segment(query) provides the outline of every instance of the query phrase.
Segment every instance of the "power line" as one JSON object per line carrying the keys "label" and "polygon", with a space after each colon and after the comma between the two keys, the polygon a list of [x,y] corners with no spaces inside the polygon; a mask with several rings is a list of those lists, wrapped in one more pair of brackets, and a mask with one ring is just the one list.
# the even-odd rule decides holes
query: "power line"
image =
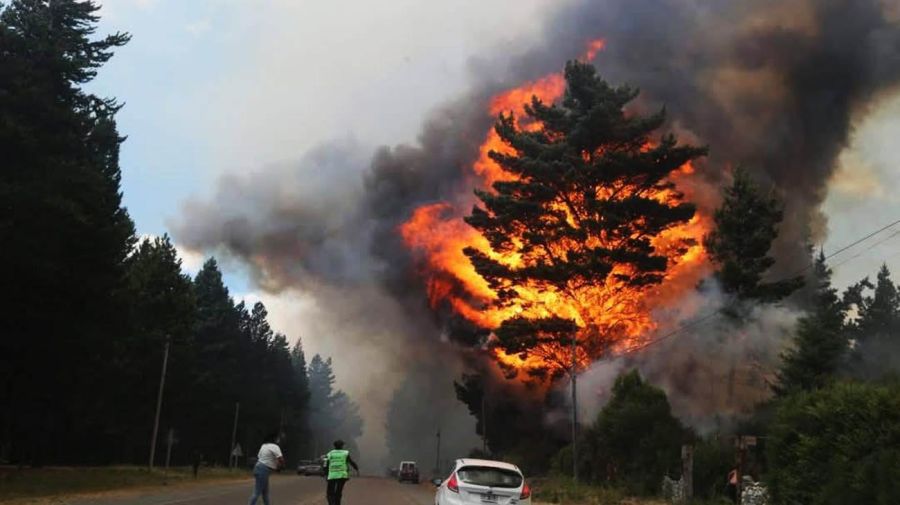
{"label": "power line", "polygon": [[900,231],[896,231],[884,239],[883,239],[873,244],[865,249],[850,257],[832,266],[834,268],[835,268],[855,259],[860,257],[867,252],[899,235],[900,235]]}
{"label": "power line", "polygon": [[900,223],[900,218],[887,225],[877,230],[854,242],[842,248],[826,257],[826,260],[831,258],[871,238],[896,225]]}
{"label": "power line", "polygon": [[717,309],[699,318],[684,324],[673,330],[659,337],[650,340],[639,346],[630,348],[618,355],[624,355],[633,354],[674,336],[682,332],[697,326],[718,315],[721,311]]}
{"label": "power line", "polygon": [[[636,353],[702,324],[721,313],[721,309],[717,309],[698,318],[683,324],[667,333],[656,338],[650,340],[638,346],[630,348],[617,355],[622,356]],[[825,262],[834,257],[872,238],[897,225],[900,224],[900,218],[887,225],[847,245],[824,257]],[[841,265],[858,257],[864,252],[873,248],[900,234],[899,230],[888,237],[869,246],[865,249],[857,254],[839,263],[835,266]],[[812,266],[808,265],[789,277],[794,277],[804,272]]]}

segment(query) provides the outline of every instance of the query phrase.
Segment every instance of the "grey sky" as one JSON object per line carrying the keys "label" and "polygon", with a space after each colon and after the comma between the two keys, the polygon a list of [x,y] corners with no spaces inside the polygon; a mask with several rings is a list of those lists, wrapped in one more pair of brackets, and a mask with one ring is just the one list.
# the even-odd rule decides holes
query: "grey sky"
{"label": "grey sky", "polygon": [[[824,246],[827,255],[879,228],[900,219],[900,118],[900,93],[876,103],[863,117],[856,129],[851,146],[842,155],[840,168],[831,182],[828,197],[823,207],[829,219],[829,236]],[[873,276],[883,261],[895,272],[895,281],[900,281],[900,236],[888,231],[834,258],[831,263],[835,271],[835,283],[842,287],[868,276]]]}

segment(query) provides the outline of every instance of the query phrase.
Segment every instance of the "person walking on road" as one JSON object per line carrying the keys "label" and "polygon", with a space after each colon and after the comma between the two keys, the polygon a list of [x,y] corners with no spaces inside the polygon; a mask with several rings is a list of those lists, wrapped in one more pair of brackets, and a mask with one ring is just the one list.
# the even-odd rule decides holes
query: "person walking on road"
{"label": "person walking on road", "polygon": [[328,505],[341,505],[343,487],[350,478],[348,465],[353,467],[359,476],[359,469],[357,465],[350,456],[349,451],[344,449],[344,442],[341,440],[337,440],[333,443],[334,449],[326,455],[325,472],[327,480],[327,487],[326,496]]}
{"label": "person walking on road", "polygon": [[258,498],[262,497],[263,505],[270,505],[269,494],[269,477],[270,473],[284,466],[284,460],[280,447],[276,444],[277,436],[275,432],[266,437],[259,451],[256,463],[253,470],[254,480],[254,490],[248,505],[255,505]]}

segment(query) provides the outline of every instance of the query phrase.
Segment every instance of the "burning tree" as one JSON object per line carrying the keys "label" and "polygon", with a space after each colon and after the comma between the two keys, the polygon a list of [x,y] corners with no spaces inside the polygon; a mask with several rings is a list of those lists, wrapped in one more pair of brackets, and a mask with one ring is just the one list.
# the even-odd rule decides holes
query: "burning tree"
{"label": "burning tree", "polygon": [[649,312],[642,307],[642,292],[665,279],[667,268],[696,243],[672,231],[692,220],[696,210],[675,187],[670,177],[678,171],[690,170],[690,162],[706,153],[706,148],[678,144],[672,135],[653,136],[665,121],[665,109],[646,117],[623,110],[639,93],[634,87],[612,87],[587,63],[569,62],[565,69],[566,90],[560,104],[546,104],[535,96],[524,109],[526,118],[501,113],[494,127],[503,145],[488,155],[502,170],[502,177],[492,183],[492,191],[475,190],[483,206],[476,205],[465,221],[479,232],[489,247],[468,247],[463,251],[496,295],[488,304],[501,315],[494,342],[501,357],[534,375],[555,378],[603,355],[613,345],[653,327]]}

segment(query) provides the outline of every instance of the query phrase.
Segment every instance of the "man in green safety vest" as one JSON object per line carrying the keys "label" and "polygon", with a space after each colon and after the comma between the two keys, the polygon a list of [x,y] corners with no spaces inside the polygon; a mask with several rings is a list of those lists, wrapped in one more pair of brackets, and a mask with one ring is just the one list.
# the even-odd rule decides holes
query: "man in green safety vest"
{"label": "man in green safety vest", "polygon": [[328,505],[341,505],[343,487],[349,478],[349,466],[352,466],[359,475],[359,470],[357,464],[352,459],[348,450],[344,450],[344,442],[341,440],[337,440],[333,443],[334,449],[326,455],[325,468],[325,473],[327,480],[327,491],[326,495]]}

